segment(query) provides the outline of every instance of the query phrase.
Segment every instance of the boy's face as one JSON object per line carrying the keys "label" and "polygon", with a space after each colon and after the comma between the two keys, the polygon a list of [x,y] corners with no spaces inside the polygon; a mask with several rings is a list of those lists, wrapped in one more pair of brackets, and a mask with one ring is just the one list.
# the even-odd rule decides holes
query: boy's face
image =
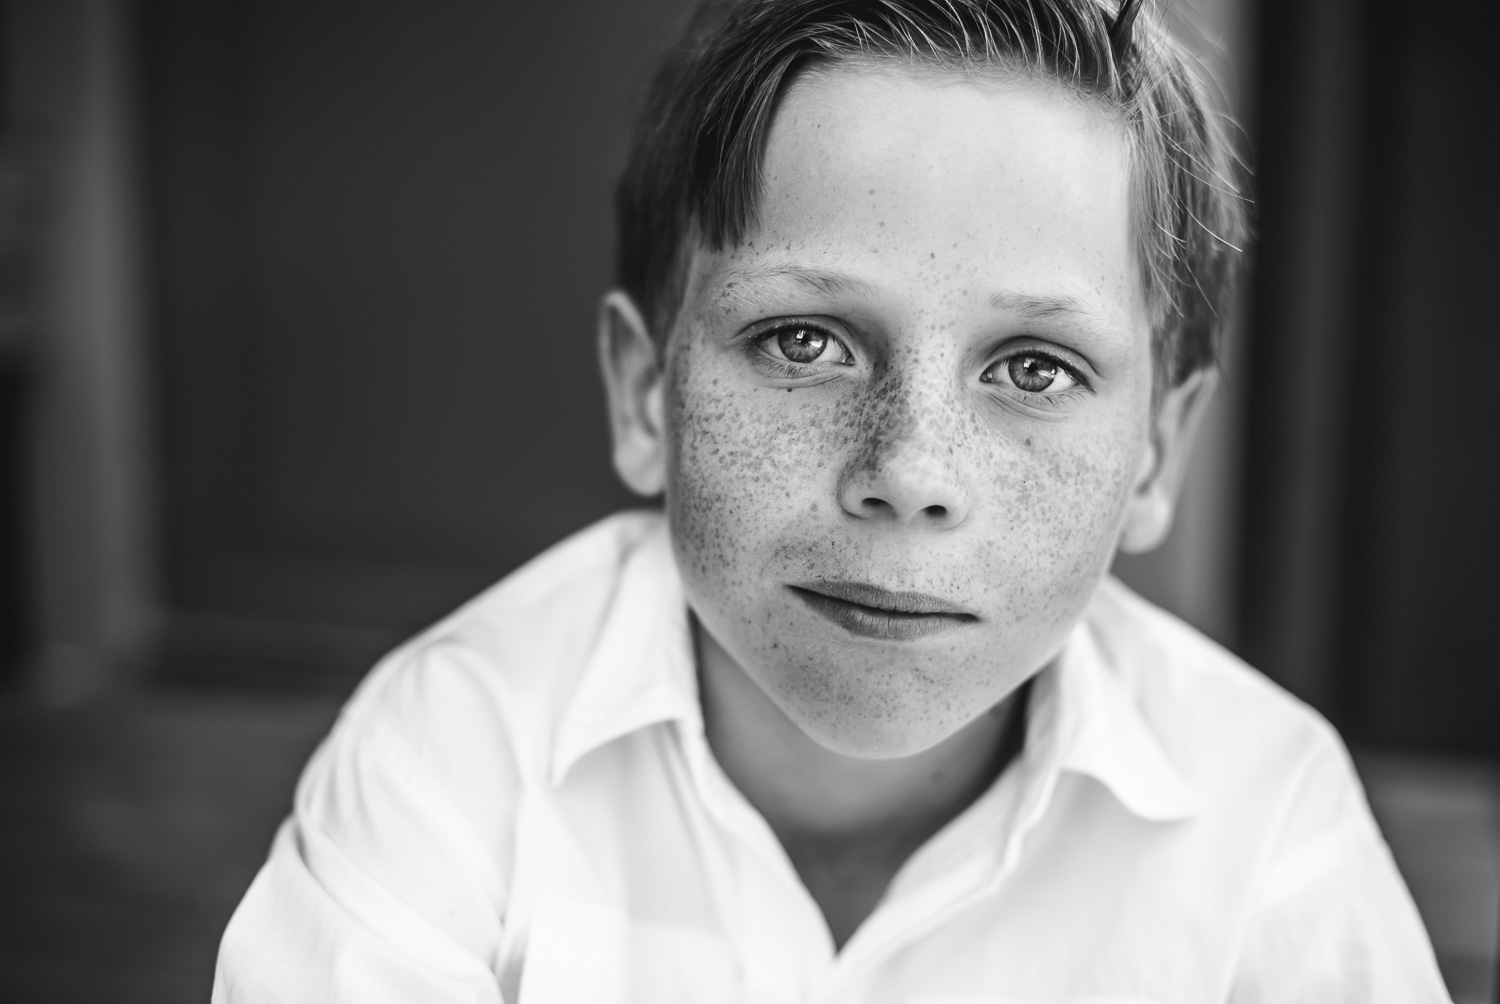
{"label": "boy's face", "polygon": [[830,749],[858,756],[905,756],[944,740],[1004,697],[1057,653],[1103,575],[1123,534],[1151,508],[1164,450],[1153,410],[1150,329],[1134,246],[1126,135],[1116,121],[1060,89],[1021,80],[961,77],[891,68],[841,66],[807,75],[791,87],[769,133],[758,222],[739,248],[696,255],[657,384],[641,383],[662,423],[657,464],[684,586],[714,656],[749,677],[803,731]]}

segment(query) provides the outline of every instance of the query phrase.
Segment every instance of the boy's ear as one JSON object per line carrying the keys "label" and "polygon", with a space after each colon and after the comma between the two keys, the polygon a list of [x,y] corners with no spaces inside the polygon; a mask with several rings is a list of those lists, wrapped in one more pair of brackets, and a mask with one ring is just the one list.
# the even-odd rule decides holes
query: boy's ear
{"label": "boy's ear", "polygon": [[664,490],[666,470],[663,374],[656,348],[646,323],[630,297],[622,291],[614,290],[605,295],[599,308],[598,347],[613,441],[613,464],[624,483],[633,491],[649,498]]}
{"label": "boy's ear", "polygon": [[1152,416],[1150,442],[1143,455],[1126,509],[1119,549],[1128,553],[1141,553],[1155,548],[1166,538],[1171,526],[1196,431],[1218,384],[1218,371],[1202,368],[1177,385],[1164,392]]}

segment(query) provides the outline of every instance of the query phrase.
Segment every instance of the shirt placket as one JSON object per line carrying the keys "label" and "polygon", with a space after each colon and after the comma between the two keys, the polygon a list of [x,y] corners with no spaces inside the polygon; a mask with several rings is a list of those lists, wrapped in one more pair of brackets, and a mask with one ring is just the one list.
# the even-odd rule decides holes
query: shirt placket
{"label": "shirt placket", "polygon": [[699,725],[682,721],[680,732],[684,759],[706,815],[719,836],[717,851],[722,855],[727,888],[715,891],[737,954],[743,961],[748,1004],[805,1004],[825,981],[834,961],[834,945],[822,915],[769,825],[734,786],[714,759]]}
{"label": "shirt placket", "polygon": [[[944,923],[1003,894],[1004,883],[1017,870],[1025,842],[1045,816],[1060,777],[1062,758],[1070,727],[1061,714],[1053,678],[1035,688],[1024,753],[1013,766],[1015,778],[1003,778],[967,813],[918,851],[892,884],[892,891],[850,941],[833,966],[817,999],[818,1004],[851,1004],[879,998],[877,989],[883,967],[907,947],[941,928]],[[924,876],[912,883],[902,880],[907,872]]]}

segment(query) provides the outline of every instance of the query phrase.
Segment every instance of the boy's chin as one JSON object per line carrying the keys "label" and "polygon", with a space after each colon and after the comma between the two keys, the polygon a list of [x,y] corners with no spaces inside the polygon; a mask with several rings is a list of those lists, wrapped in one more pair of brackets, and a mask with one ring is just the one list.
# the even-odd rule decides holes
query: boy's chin
{"label": "boy's chin", "polygon": [[856,759],[873,760],[893,760],[917,755],[932,749],[962,730],[967,721],[948,722],[921,715],[912,715],[921,721],[900,720],[905,716],[894,714],[887,708],[864,708],[841,701],[836,708],[787,706],[783,711],[809,739],[829,752]]}

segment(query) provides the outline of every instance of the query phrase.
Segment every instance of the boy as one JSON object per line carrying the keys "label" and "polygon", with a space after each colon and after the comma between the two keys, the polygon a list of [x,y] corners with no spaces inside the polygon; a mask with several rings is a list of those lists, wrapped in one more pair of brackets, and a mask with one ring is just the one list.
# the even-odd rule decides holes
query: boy
{"label": "boy", "polygon": [[1241,218],[1221,139],[1177,51],[1140,3],[1105,9],[1092,0],[742,0],[705,7],[657,79],[620,192],[620,285],[602,304],[600,346],[620,476],[666,512],[613,517],[560,545],[387,659],[363,685],[305,772],[293,814],[224,936],[215,1001],[1440,1001],[1446,998],[1421,926],[1366,808],[1341,744],[1325,723],[1219,649],[1104,577],[1116,547],[1150,548],[1165,535],[1195,423],[1213,389],[1215,327],[1226,306]]}

